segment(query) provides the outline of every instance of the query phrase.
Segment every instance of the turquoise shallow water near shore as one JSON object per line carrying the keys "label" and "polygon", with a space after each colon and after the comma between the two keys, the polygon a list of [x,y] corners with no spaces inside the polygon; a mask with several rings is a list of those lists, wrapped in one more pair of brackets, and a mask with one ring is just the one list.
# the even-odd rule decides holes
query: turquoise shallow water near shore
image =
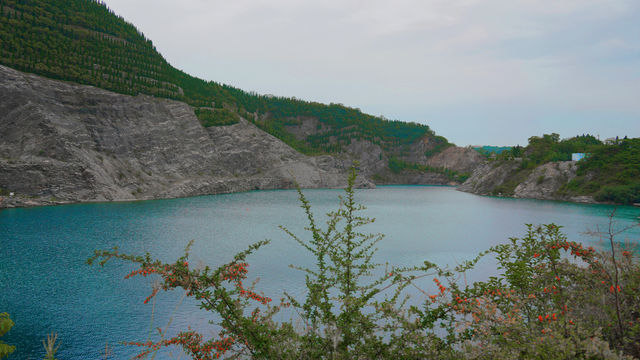
{"label": "turquoise shallow water near shore", "polygon": [[[191,264],[220,264],[255,241],[269,238],[273,242],[249,259],[251,276],[260,278],[258,288],[277,300],[284,290],[295,295],[304,295],[302,277],[287,266],[310,264],[312,259],[277,227],[282,224],[301,235],[305,218],[298,204],[296,191],[281,190],[126,203],[85,204],[0,211],[0,312],[8,311],[17,325],[1,340],[17,346],[17,351],[10,359],[41,359],[43,354],[41,342],[51,330],[60,334],[60,359],[97,359],[107,343],[113,351],[112,359],[127,359],[136,353],[136,348],[121,345],[121,341],[145,341],[149,334],[152,306],[143,304],[153,278],[123,279],[133,266],[114,261],[103,268],[84,264],[94,249],[106,249],[116,246],[129,253],[149,252],[167,262],[179,257],[190,240],[195,240]],[[584,236],[581,232],[607,223],[607,215],[614,207],[518,199],[488,198],[459,192],[449,187],[425,186],[387,186],[372,190],[357,190],[357,200],[367,206],[366,215],[378,219],[367,230],[387,234],[379,246],[376,261],[399,265],[417,265],[425,261],[454,265],[493,245],[506,242],[510,236],[523,236],[526,223],[555,223],[563,226],[569,239],[598,246],[598,240]],[[152,327],[163,326],[173,317],[173,329],[191,326],[206,331],[208,318],[198,311],[194,302],[188,300],[179,305],[181,294],[174,292],[157,297]],[[340,190],[306,190],[306,194],[318,216],[335,208]],[[638,220],[640,208],[620,207],[617,211],[618,225],[623,226]],[[496,271],[487,260],[467,280],[481,279]],[[636,228],[626,236],[634,241],[640,239],[640,229]],[[174,349],[173,354],[165,353],[163,357],[180,358]]]}

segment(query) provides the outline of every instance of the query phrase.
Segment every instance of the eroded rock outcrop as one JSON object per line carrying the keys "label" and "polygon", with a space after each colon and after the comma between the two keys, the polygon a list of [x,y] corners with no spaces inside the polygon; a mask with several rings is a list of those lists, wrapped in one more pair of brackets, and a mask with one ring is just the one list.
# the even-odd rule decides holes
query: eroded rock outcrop
{"label": "eroded rock outcrop", "polygon": [[469,147],[453,147],[449,147],[437,154],[431,157],[426,161],[426,165],[438,168],[447,168],[462,173],[470,173],[486,160],[479,152]]}
{"label": "eroded rock outcrop", "polygon": [[463,184],[458,187],[458,190],[472,193],[480,195],[498,195],[497,188],[507,182],[520,167],[520,163],[516,161],[499,163],[493,162],[484,162],[474,170],[469,178]]}
{"label": "eroded rock outcrop", "polygon": [[480,195],[489,195],[508,196],[518,198],[528,198],[548,200],[559,200],[591,203],[595,202],[591,196],[569,196],[562,191],[562,187],[576,177],[577,166],[575,161],[562,161],[543,164],[533,169],[521,169],[521,162],[517,160],[500,162],[487,162],[476,168],[469,179],[457,188],[459,190]]}
{"label": "eroded rock outcrop", "polygon": [[5,193],[14,192],[14,197],[4,197],[3,206],[90,201],[123,200],[177,197],[261,189],[292,188],[294,179],[303,187],[338,187],[346,184],[345,171],[326,159],[307,157],[246,121],[231,126],[203,128],[188,105],[180,102],[146,96],[126,96],[95,88],[46,79],[0,66],[0,187]]}
{"label": "eroded rock outcrop", "polygon": [[577,167],[575,161],[563,161],[544,164],[537,167],[514,189],[514,197],[527,198],[548,199],[552,200],[561,198],[558,192],[562,186],[566,184],[576,176]]}
{"label": "eroded rock outcrop", "polygon": [[[415,147],[386,150],[366,140],[353,139],[341,154],[308,157],[298,152],[280,140],[243,119],[235,125],[205,128],[201,125],[190,106],[181,102],[142,95],[130,97],[93,87],[48,79],[0,66],[0,200],[0,207],[22,206],[92,201],[105,201],[166,198],[244,191],[256,189],[292,189],[296,180],[303,188],[346,186],[347,170],[358,160],[359,166],[357,186],[367,188],[375,187],[374,182],[390,184],[454,184],[451,178],[440,173],[409,170],[393,173],[388,168],[389,154],[403,154],[421,164],[465,173],[481,160],[478,153],[470,149],[451,147],[430,159],[424,154],[433,144],[416,142]],[[327,130],[313,118],[301,117],[298,125],[289,129],[296,137]]]}

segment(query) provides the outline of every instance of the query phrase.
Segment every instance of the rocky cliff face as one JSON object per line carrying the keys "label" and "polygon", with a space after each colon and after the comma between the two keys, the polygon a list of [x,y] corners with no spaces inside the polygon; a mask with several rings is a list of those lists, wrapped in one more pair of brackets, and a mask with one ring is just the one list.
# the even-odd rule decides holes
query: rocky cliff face
{"label": "rocky cliff face", "polygon": [[15,192],[14,198],[5,196],[4,206],[83,201],[104,201],[176,197],[260,189],[291,188],[295,178],[302,187],[337,187],[346,184],[345,171],[331,160],[322,157],[310,158],[302,155],[277,139],[245,121],[231,126],[203,128],[188,105],[180,102],[144,96],[125,96],[94,88],[45,79],[0,66],[0,187],[4,193]]}
{"label": "rocky cliff face", "polygon": [[[353,141],[344,154],[307,157],[243,119],[236,125],[205,128],[201,126],[191,107],[181,102],[147,96],[126,96],[92,87],[47,79],[0,66],[0,187],[1,207],[65,203],[70,202],[126,200],[179,197],[263,189],[292,188],[295,180],[303,187],[340,187],[346,185],[346,172],[356,159],[360,162],[360,176],[357,182],[360,187],[375,187],[369,179],[375,174],[386,174],[384,183],[447,184],[451,181],[441,174],[406,172],[394,175],[388,171],[386,158],[379,146],[366,141]],[[466,149],[450,148],[432,160],[432,165],[470,170],[474,157]],[[310,119],[302,119],[300,132],[323,131]],[[422,163],[429,160],[420,153]]]}
{"label": "rocky cliff face", "polygon": [[490,195],[509,196],[517,198],[529,198],[549,200],[559,200],[579,202],[594,202],[593,198],[588,196],[578,196],[570,197],[565,195],[560,191],[562,186],[566,184],[576,176],[577,167],[575,161],[569,161],[555,162],[543,164],[533,169],[526,170],[520,169],[520,162],[513,160],[500,163],[487,162],[476,168],[469,179],[458,188],[459,190],[481,195]]}
{"label": "rocky cliff face", "polygon": [[480,195],[498,195],[498,187],[504,184],[512,176],[516,173],[520,166],[519,162],[514,161],[500,164],[493,162],[485,162],[479,166],[473,171],[471,177],[458,187],[458,190],[472,193]]}
{"label": "rocky cliff face", "polygon": [[448,147],[443,151],[425,160],[426,165],[433,167],[450,169],[462,173],[470,173],[483,163],[485,159],[479,152],[469,147],[464,148],[460,147]]}
{"label": "rocky cliff face", "polygon": [[572,161],[564,161],[562,162],[557,162],[544,164],[534,169],[525,180],[518,185],[514,190],[514,196],[524,198],[553,199],[565,199],[557,193],[559,189],[575,177],[577,169],[576,162]]}

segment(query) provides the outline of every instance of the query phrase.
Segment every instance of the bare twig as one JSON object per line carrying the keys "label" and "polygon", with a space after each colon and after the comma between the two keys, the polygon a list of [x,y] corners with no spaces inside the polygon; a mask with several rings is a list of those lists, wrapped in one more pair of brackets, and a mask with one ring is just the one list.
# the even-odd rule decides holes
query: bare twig
{"label": "bare twig", "polygon": [[45,360],[55,360],[55,354],[59,348],[60,344],[56,345],[56,341],[59,334],[51,332],[53,333],[47,335],[47,339],[42,341],[46,353],[45,356]]}

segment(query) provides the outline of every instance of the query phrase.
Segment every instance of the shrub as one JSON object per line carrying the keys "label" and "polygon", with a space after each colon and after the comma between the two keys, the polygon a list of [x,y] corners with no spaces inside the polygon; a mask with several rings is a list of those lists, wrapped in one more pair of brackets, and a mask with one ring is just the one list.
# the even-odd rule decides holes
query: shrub
{"label": "shrub", "polygon": [[[502,274],[485,282],[479,282],[459,293],[456,297],[464,298],[466,306],[455,308],[461,317],[471,318],[464,328],[472,334],[468,340],[462,342],[465,356],[474,358],[476,354],[482,354],[481,358],[497,358],[501,359],[518,358],[572,359],[577,358],[629,358],[640,355],[638,336],[639,322],[638,311],[640,307],[638,283],[640,268],[632,250],[621,248],[613,242],[613,232],[609,232],[612,247],[610,252],[598,251],[575,242],[569,242],[556,225],[551,224],[538,227],[528,226],[527,235],[521,239],[513,238],[510,244],[496,246],[489,251],[495,255]],[[566,255],[575,258],[571,262]]]}
{"label": "shrub", "polygon": [[[189,244],[184,255],[174,263],[164,263],[151,257],[122,254],[116,249],[96,252],[89,262],[98,260],[102,265],[114,258],[136,263],[140,267],[125,277],[155,275],[162,277],[160,286],[155,286],[145,304],[161,290],[183,289],[187,295],[200,301],[200,307],[217,315],[218,335],[211,338],[189,329],[170,339],[128,343],[141,348],[138,359],[165,347],[177,345],[195,359],[212,359],[220,357],[266,359],[461,359],[532,359],[624,359],[640,356],[640,267],[635,248],[618,246],[613,237],[619,233],[610,225],[607,232],[595,234],[608,240],[609,250],[599,251],[567,240],[556,225],[528,226],[526,235],[490,249],[452,269],[441,268],[427,261],[421,266],[384,268],[372,262],[376,243],[382,240],[382,234],[365,234],[359,229],[375,220],[359,215],[364,207],[355,203],[353,187],[356,172],[352,169],[339,209],[329,213],[325,228],[318,226],[308,201],[299,189],[299,199],[308,221],[309,241],[286,229],[282,230],[316,258],[313,268],[296,267],[305,273],[306,297],[299,299],[285,293],[277,304],[251,286],[244,285],[248,271],[247,257],[269,241],[258,242],[235,256],[233,260],[216,268],[195,268],[189,265]],[[460,283],[459,279],[487,254],[496,259],[500,273],[483,282]],[[405,290],[410,285],[426,296],[420,305],[408,306]],[[285,308],[293,309],[299,321],[276,321],[273,316]],[[431,276],[435,289],[427,291],[418,287],[415,280]]]}
{"label": "shrub", "polygon": [[[11,319],[8,313],[0,313],[0,337],[7,333],[14,325],[14,323]],[[0,341],[0,359],[7,357],[12,354],[15,350],[15,346],[12,346]]]}
{"label": "shrub", "polygon": [[216,108],[212,110],[205,108],[199,108],[194,110],[195,113],[200,122],[204,127],[219,126],[223,126],[235,124],[239,122],[239,116],[235,113],[228,109],[224,108]]}
{"label": "shrub", "polygon": [[596,193],[595,198],[598,201],[611,202],[623,204],[630,204],[640,202],[640,184],[635,184],[631,185],[606,186]]}
{"label": "shrub", "polygon": [[[353,187],[356,172],[353,168],[339,210],[330,213],[326,229],[322,230],[317,226],[308,201],[299,190],[300,200],[308,219],[312,238],[308,243],[283,227],[285,232],[316,257],[316,269],[298,268],[306,274],[307,297],[301,300],[286,294],[277,305],[272,305],[271,299],[244,284],[248,267],[246,257],[268,242],[259,242],[234,257],[233,261],[215,268],[193,269],[188,262],[189,250],[172,265],[152,259],[150,255],[138,256],[122,254],[115,248],[109,251],[97,251],[88,263],[98,260],[103,265],[110,259],[115,258],[140,264],[140,268],[126,277],[154,274],[162,276],[162,284],[151,293],[145,303],[162,290],[181,288],[190,296],[200,300],[202,309],[216,313],[219,318],[217,324],[223,329],[216,338],[205,339],[203,335],[190,330],[179,333],[176,337],[155,342],[129,343],[144,348],[138,356],[142,357],[162,347],[177,345],[195,359],[213,359],[224,355],[271,359],[294,358],[345,358],[414,357],[424,353],[434,354],[442,350],[433,334],[423,331],[427,327],[433,327],[437,318],[419,321],[415,318],[416,310],[403,309],[401,291],[408,286],[413,278],[402,274],[411,271],[428,271],[436,268],[427,262],[423,267],[388,270],[376,278],[372,275],[379,266],[371,262],[376,243],[382,239],[382,235],[364,234],[357,229],[374,221],[357,213],[365,208],[355,203]],[[277,323],[272,317],[282,309],[292,307],[299,315],[305,326],[298,328],[289,322]],[[396,289],[382,299],[378,296],[391,288]]]}

